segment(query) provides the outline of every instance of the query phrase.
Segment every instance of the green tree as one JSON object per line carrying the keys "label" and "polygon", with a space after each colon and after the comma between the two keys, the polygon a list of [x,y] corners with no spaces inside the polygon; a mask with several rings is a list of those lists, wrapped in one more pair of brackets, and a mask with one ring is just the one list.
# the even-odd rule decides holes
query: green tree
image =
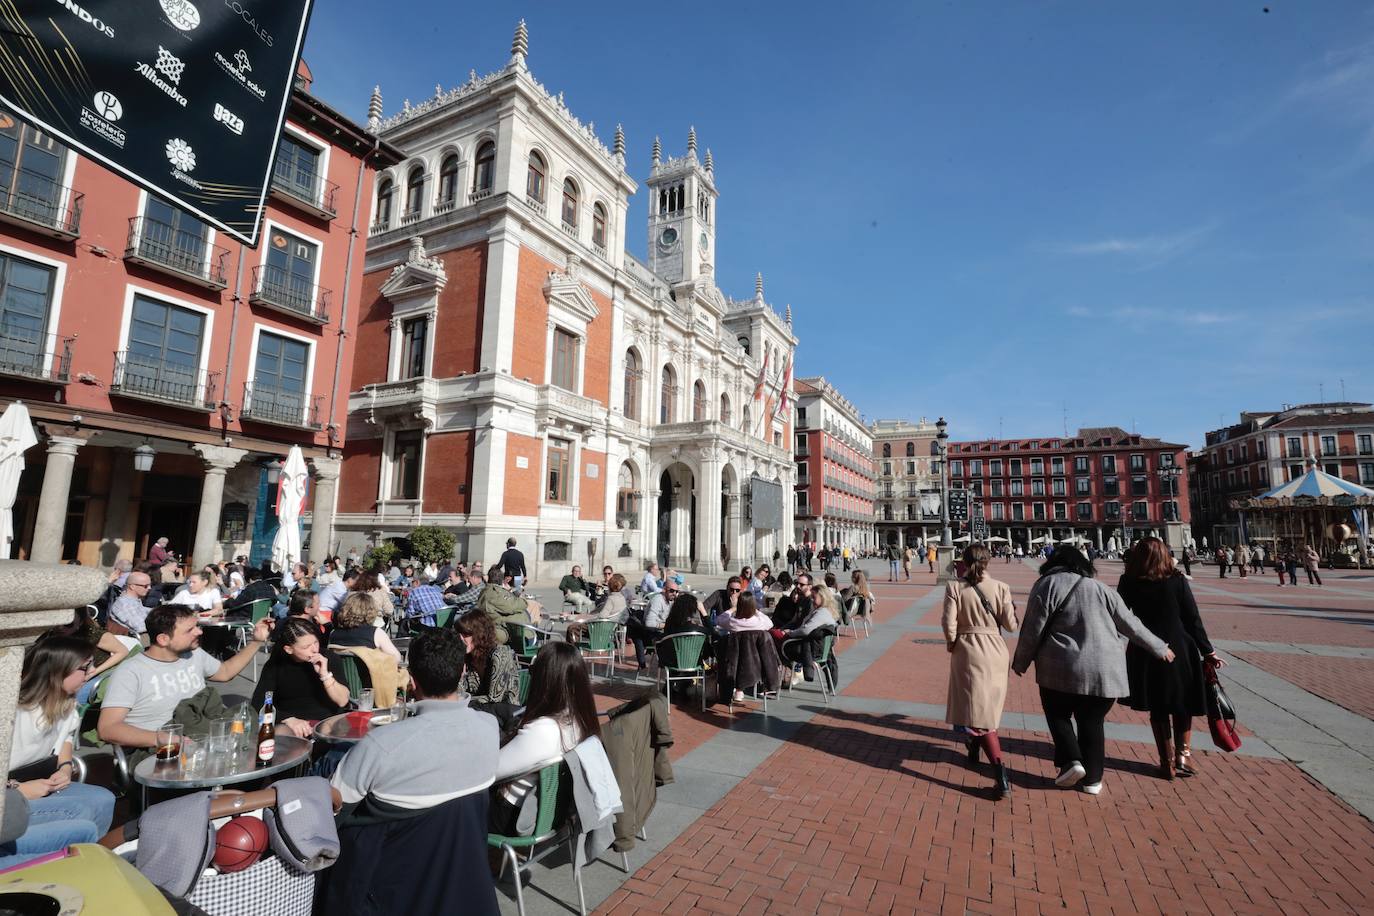
{"label": "green tree", "polygon": [[412,558],[422,564],[433,563],[440,566],[453,558],[456,544],[456,536],[449,530],[439,526],[423,526],[413,529],[409,536]]}
{"label": "green tree", "polygon": [[399,556],[400,550],[392,540],[386,540],[367,551],[363,559],[363,569],[379,568],[385,572]]}

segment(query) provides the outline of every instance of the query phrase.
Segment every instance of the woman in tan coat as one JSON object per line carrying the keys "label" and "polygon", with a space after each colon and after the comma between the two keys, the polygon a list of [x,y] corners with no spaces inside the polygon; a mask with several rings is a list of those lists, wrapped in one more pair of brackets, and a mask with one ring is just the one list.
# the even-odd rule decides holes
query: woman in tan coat
{"label": "woman in tan coat", "polygon": [[1009,655],[1000,630],[1015,631],[1019,625],[1009,586],[986,573],[992,555],[984,545],[971,545],[963,552],[966,571],[963,581],[951,581],[947,586],[943,607],[942,626],[951,657],[946,720],[966,737],[970,763],[976,765],[980,747],[994,767],[996,798],[1002,798],[1011,788],[1002,760],[997,732],[1007,691]]}

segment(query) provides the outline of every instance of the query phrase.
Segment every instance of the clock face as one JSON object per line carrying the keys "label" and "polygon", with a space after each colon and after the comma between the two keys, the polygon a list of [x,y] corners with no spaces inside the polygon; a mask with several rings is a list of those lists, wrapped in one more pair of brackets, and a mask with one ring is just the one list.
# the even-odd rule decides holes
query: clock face
{"label": "clock face", "polygon": [[672,227],[664,228],[660,234],[659,243],[662,248],[670,248],[674,246],[678,240],[678,231]]}
{"label": "clock face", "polygon": [[709,245],[708,235],[703,231],[699,237],[698,243],[700,251],[704,254],[708,251]]}

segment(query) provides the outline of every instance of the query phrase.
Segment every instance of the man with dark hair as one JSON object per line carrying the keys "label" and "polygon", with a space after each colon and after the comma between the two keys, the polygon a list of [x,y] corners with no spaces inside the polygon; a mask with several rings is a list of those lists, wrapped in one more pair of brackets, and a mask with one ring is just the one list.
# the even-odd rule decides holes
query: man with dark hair
{"label": "man with dark hair", "polygon": [[488,573],[488,582],[479,594],[474,606],[491,617],[495,626],[498,642],[504,644],[510,638],[504,625],[507,621],[527,624],[538,620],[537,603],[531,608],[531,603],[517,595],[506,583],[513,577],[499,563],[492,566]]}
{"label": "man with dark hair", "polygon": [[793,590],[779,598],[774,608],[771,618],[776,628],[786,630],[798,626],[807,618],[814,605],[812,594],[813,579],[811,573],[801,572],[796,578]]}
{"label": "man with dark hair", "polygon": [[247,566],[244,571],[247,584],[234,599],[224,604],[225,616],[245,616],[249,614],[253,603],[258,600],[269,600],[276,602],[277,592],[271,583],[264,581],[263,571],[259,567]]}
{"label": "man with dark hair", "polygon": [[271,630],[266,619],[254,626],[248,645],[226,661],[220,662],[199,647],[202,630],[197,624],[195,609],[187,605],[161,605],[148,613],[145,623],[150,645],[144,652],[132,656],[118,666],[110,676],[98,723],[98,734],[103,741],[131,748],[153,748],[156,743],[155,729],[172,719],[177,705],[205,690],[207,680],[223,683],[231,680],[245,668],[269,637]]}
{"label": "man with dark hair", "polygon": [[525,560],[522,552],[516,548],[516,539],[512,537],[506,541],[506,549],[500,556],[498,563],[508,575],[512,577],[513,583],[512,591],[517,595],[521,594],[524,582],[527,576]]}
{"label": "man with dark hair", "polygon": [[321,609],[332,614],[338,610],[349,590],[360,575],[358,567],[351,567],[343,573],[340,579],[325,586],[319,592]]}
{"label": "man with dark hair", "polygon": [[389,727],[372,730],[346,754],[331,780],[347,809],[365,802],[369,813],[383,816],[431,808],[463,796],[484,791],[494,782],[499,750],[499,726],[496,717],[471,709],[459,690],[466,660],[462,635],[448,629],[427,632],[411,642],[407,665],[418,704],[414,715]]}
{"label": "man with dark hair", "polygon": [[738,576],[731,576],[728,580],[725,587],[714,592],[704,601],[704,607],[713,626],[716,615],[727,611],[732,612],[736,609],[738,598],[744,587],[743,580]]}

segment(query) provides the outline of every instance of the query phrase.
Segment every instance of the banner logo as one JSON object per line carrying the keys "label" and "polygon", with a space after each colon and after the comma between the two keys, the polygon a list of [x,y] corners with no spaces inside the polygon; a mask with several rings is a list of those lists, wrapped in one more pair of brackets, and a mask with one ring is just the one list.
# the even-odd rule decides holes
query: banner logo
{"label": "banner logo", "polygon": [[235,63],[240,70],[244,72],[251,72],[252,68],[245,50],[241,49],[235,53],[234,58]]}
{"label": "banner logo", "polygon": [[72,0],[57,0],[58,3],[79,19],[89,25],[97,31],[112,39],[116,36],[113,28],[91,14]]}
{"label": "banner logo", "polygon": [[179,137],[167,141],[165,149],[167,157],[175,169],[188,173],[194,170],[196,163],[196,156],[192,147]]}
{"label": "banner logo", "polygon": [[237,135],[241,135],[244,128],[244,120],[227,109],[223,107],[220,103],[216,103],[214,107],[214,116],[216,120],[224,124],[229,130]]}
{"label": "banner logo", "polygon": [[188,0],[160,0],[160,4],[169,22],[177,28],[183,31],[192,31],[199,26],[201,19],[198,9]]}
{"label": "banner logo", "polygon": [[185,66],[183,62],[173,54],[159,45],[158,58],[154,66],[156,70],[164,75],[173,83],[178,85]]}
{"label": "banner logo", "polygon": [[[135,70],[183,108],[189,104],[187,100],[172,83],[178,84],[184,69],[183,62],[160,46],[157,63],[152,67],[143,62],[136,62]],[[157,74],[164,73],[173,83],[166,82]]]}
{"label": "banner logo", "polygon": [[[273,36],[264,28],[260,27],[256,19],[243,5],[239,0],[223,0],[225,6],[230,9],[249,25],[255,34],[270,48],[273,44]],[[164,6],[169,0],[163,0]]]}
{"label": "banner logo", "polygon": [[260,101],[266,97],[266,90],[246,75],[253,70],[245,49],[239,49],[234,55],[232,61],[216,50],[213,56],[215,61],[228,74],[233,78],[247,91]]}
{"label": "banner logo", "polygon": [[80,125],[120,149],[124,147],[127,135],[124,131],[112,123],[120,119],[123,114],[122,105],[117,97],[107,91],[102,91],[95,94],[93,101],[95,111],[83,106],[81,110]]}
{"label": "banner logo", "polygon": [[119,120],[123,113],[121,104],[118,98],[108,91],[103,91],[96,94],[93,100],[97,111],[103,119],[113,122]]}

